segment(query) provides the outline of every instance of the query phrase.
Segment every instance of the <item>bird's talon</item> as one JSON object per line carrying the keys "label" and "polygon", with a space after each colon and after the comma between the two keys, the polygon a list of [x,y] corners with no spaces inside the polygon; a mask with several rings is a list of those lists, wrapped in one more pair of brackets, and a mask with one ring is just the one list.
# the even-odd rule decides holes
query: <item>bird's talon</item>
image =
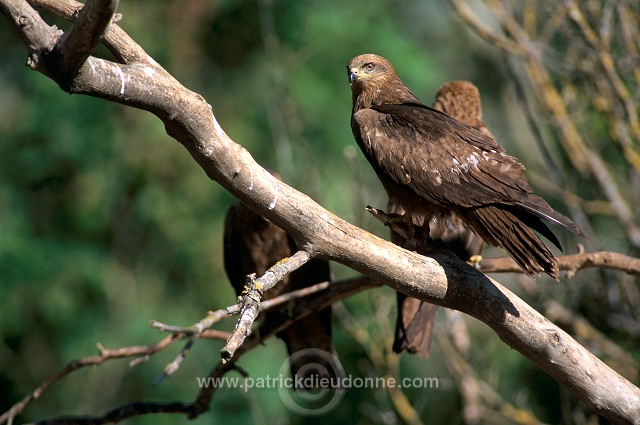
{"label": "bird's talon", "polygon": [[474,268],[479,269],[480,269],[480,264],[483,259],[483,256],[481,255],[474,255],[470,257],[468,261]]}

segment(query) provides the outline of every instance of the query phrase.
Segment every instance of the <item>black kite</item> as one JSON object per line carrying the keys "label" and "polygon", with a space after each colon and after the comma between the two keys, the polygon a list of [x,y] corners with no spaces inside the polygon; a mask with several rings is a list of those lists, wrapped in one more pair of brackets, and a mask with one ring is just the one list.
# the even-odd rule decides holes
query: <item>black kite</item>
{"label": "black kite", "polygon": [[[256,273],[259,277],[278,261],[289,257],[298,251],[295,241],[284,231],[243,204],[238,204],[229,209],[225,221],[224,244],[224,264],[226,272],[237,295],[243,294],[247,274]],[[318,312],[310,314],[277,334],[286,344],[290,357],[291,376],[304,379],[311,377],[314,382],[308,386],[315,387],[318,378],[335,378],[342,369],[336,356],[331,337],[331,306]],[[288,275],[274,287],[263,294],[263,299],[269,299],[288,292],[330,280],[329,261],[314,259]],[[272,328],[281,324],[287,317],[286,308],[265,315],[261,327]]]}
{"label": "black kite", "polygon": [[400,80],[390,62],[378,55],[366,54],[352,58],[347,68],[353,103],[351,125],[355,139],[381,181],[391,201],[399,205],[416,226],[423,226],[433,220],[446,220],[455,215],[486,242],[504,248],[528,276],[544,272],[557,279],[559,273],[556,257],[531,229],[536,230],[561,249],[559,241],[541,219],[577,234],[584,235],[575,223],[549,206],[547,202],[533,193],[524,174],[524,166],[504,151],[492,137],[423,104]]}

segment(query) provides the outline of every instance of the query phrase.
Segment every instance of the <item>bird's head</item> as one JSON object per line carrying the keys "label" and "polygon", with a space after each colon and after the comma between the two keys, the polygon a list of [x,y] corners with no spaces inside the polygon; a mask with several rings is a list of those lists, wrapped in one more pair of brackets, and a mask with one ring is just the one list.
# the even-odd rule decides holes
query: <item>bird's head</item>
{"label": "bird's head", "polygon": [[354,104],[354,111],[359,109],[366,108],[376,104],[396,104],[406,102],[419,102],[415,96],[405,86],[398,76],[392,64],[386,59],[380,56],[373,54],[365,54],[354,57],[347,66],[347,73],[352,92],[352,96]]}
{"label": "bird's head", "polygon": [[391,63],[386,59],[380,56],[373,54],[363,54],[352,59],[347,66],[347,71],[350,85],[353,89],[357,89],[371,85],[379,85],[393,77],[398,78],[396,73]]}
{"label": "bird's head", "polygon": [[461,80],[455,80],[447,83],[441,87],[436,96],[433,107],[441,111],[465,124],[475,128],[483,127],[481,102],[478,88],[470,82]]}

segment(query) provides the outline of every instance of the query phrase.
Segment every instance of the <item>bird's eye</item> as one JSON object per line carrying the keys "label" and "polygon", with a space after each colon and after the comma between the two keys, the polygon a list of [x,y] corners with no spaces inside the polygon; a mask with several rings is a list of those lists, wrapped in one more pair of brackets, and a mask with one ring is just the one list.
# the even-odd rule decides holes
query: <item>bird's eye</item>
{"label": "bird's eye", "polygon": [[372,71],[375,67],[374,63],[370,63],[372,62],[365,64],[365,69],[368,71]]}

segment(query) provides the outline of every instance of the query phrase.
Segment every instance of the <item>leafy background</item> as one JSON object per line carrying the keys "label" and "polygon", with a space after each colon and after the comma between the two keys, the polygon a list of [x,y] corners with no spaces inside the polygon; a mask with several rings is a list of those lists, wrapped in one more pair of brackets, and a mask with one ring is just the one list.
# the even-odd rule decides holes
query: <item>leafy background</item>
{"label": "leafy background", "polygon": [[[88,97],[66,95],[49,79],[24,67],[26,50],[6,23],[0,26],[0,194],[0,410],[4,411],[71,360],[96,353],[96,342],[110,348],[156,342],[162,335],[148,327],[150,319],[184,326],[198,321],[207,311],[231,305],[235,298],[222,269],[222,234],[225,211],[236,200],[208,178],[180,145],[167,136],[160,121],[147,113]],[[566,214],[564,189],[583,200],[569,212],[591,237],[578,241],[557,232],[571,254],[579,241],[589,250],[612,250],[638,256],[638,244],[615,215],[593,177],[576,172],[552,129],[542,135],[564,178],[557,182],[533,137],[518,99],[508,61],[502,52],[470,31],[447,2],[399,1],[192,0],[186,1],[124,0],[119,6],[124,18],[118,23],[176,78],[207,99],[224,129],[263,165],[278,171],[286,181],[346,220],[385,237],[386,231],[362,211],[365,204],[383,207],[387,203],[379,182],[355,145],[349,125],[351,99],[344,66],[355,55],[372,51],[390,59],[412,92],[429,104],[441,84],[454,79],[472,80],[482,92],[486,123],[509,153],[521,159],[537,192]],[[386,287],[353,296],[334,308],[334,341],[346,373],[356,376],[438,377],[439,388],[402,390],[423,422],[462,423],[463,402],[449,361],[436,342],[429,360],[390,353],[395,311],[395,294]],[[195,377],[205,376],[218,359],[222,342],[199,341],[175,375],[154,388],[150,385],[180,350],[177,345],[130,369],[125,359],[77,371],[46,392],[18,419],[30,421],[70,414],[99,414],[134,400],[192,401],[198,391]],[[516,409],[512,415],[487,404],[486,423],[594,423],[575,398],[477,321],[465,317],[471,340],[470,364],[478,376],[496,390],[501,399]],[[553,298],[584,317],[638,362],[639,358],[638,280],[605,270],[588,270],[558,284],[543,276],[534,281],[520,276],[497,276],[537,308]],[[230,389],[216,392],[210,411],[193,423],[322,423],[329,417],[337,423],[393,424],[403,420],[390,390],[350,389],[334,410],[322,417],[300,416],[285,407],[275,389]],[[637,215],[640,187],[637,171],[614,144],[604,116],[593,112],[580,97],[562,92],[577,103],[571,111],[597,152],[612,168],[617,183]],[[277,376],[287,354],[282,343],[275,338],[242,358],[239,363],[252,377]],[[586,75],[564,71],[562,57],[552,56],[575,40],[560,36],[553,39],[551,65],[556,81],[582,81]],[[157,415],[129,420],[139,424],[187,422],[183,417]],[[335,278],[351,277],[355,273],[334,263]],[[447,328],[449,316],[440,310],[438,327]],[[638,383],[637,364],[625,375]],[[631,102],[639,99],[630,79]],[[110,57],[104,48],[95,54]],[[492,248],[485,255],[501,255]],[[600,355],[598,345],[587,346]],[[230,330],[233,319],[221,326]],[[542,127],[551,119],[541,116]]]}

